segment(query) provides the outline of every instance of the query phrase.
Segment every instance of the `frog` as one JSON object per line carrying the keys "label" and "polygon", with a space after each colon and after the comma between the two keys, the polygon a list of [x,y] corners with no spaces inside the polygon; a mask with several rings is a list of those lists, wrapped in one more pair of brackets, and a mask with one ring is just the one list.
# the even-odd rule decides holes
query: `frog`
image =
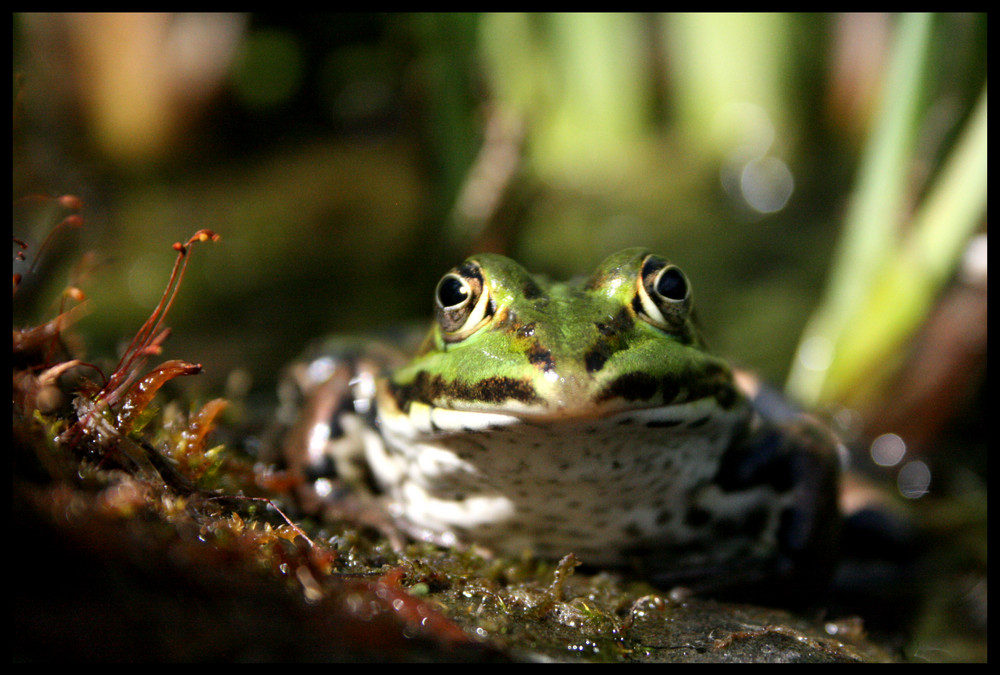
{"label": "frog", "polygon": [[692,285],[679,266],[646,248],[629,248],[608,256],[592,273],[563,283],[530,272],[509,257],[493,253],[475,254],[444,274],[433,290],[434,321],[411,356],[375,342],[323,348],[295,366],[286,386],[288,432],[283,447],[291,471],[300,478],[302,501],[314,509],[343,495],[346,485],[365,485],[404,538],[445,546],[475,546],[492,554],[557,560],[571,553],[586,566],[639,570],[656,584],[700,591],[777,588],[794,593],[822,585],[834,566],[838,532],[839,440],[816,419],[787,405],[770,403],[755,381],[710,352],[695,317]]}

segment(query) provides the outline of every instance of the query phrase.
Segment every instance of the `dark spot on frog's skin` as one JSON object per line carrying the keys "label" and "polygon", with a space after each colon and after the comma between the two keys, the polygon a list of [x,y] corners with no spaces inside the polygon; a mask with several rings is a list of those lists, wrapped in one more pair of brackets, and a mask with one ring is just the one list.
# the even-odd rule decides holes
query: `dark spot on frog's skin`
{"label": "dark spot on frog's skin", "polygon": [[684,520],[685,524],[691,527],[698,528],[705,526],[711,519],[711,513],[705,509],[695,506],[691,506],[686,513]]}
{"label": "dark spot on frog's skin", "polygon": [[629,401],[648,401],[659,395],[664,404],[680,404],[713,397],[722,409],[729,409],[741,400],[733,385],[729,371],[720,364],[696,377],[684,377],[689,381],[682,383],[677,376],[665,376],[660,378],[641,372],[626,373],[609,382],[595,397],[598,402],[619,398]]}
{"label": "dark spot on frog's skin", "polygon": [[337,476],[337,471],[333,459],[329,454],[324,453],[316,462],[311,465],[305,467],[305,478],[308,483],[312,483],[321,478],[327,478]]}
{"label": "dark spot on frog's skin", "polygon": [[526,340],[532,338],[535,332],[535,323],[533,322],[523,324],[516,320],[511,313],[508,313],[508,318],[511,322],[511,328],[516,338]]}
{"label": "dark spot on frog's skin", "polygon": [[600,402],[617,398],[621,398],[627,401],[648,400],[654,396],[659,390],[659,384],[655,377],[641,372],[624,373],[610,382],[596,395],[596,400]]}
{"label": "dark spot on frog's skin", "polygon": [[725,409],[730,409],[741,399],[735,388],[729,381],[725,383],[720,384],[716,392],[716,398],[720,406]]}
{"label": "dark spot on frog's skin", "polygon": [[547,372],[555,370],[556,365],[550,350],[546,348],[535,338],[535,322],[521,324],[514,315],[510,314],[508,318],[511,322],[510,329],[518,340],[522,340],[526,342],[523,350],[529,363]]}
{"label": "dark spot on frog's skin", "polygon": [[595,373],[602,369],[611,354],[611,353],[604,342],[599,342],[584,355],[584,361],[586,369],[590,373]]}
{"label": "dark spot on frog's skin", "polygon": [[596,322],[595,326],[600,336],[583,357],[588,372],[594,373],[602,369],[609,358],[616,352],[623,348],[623,342],[620,336],[624,335],[634,327],[634,320],[626,309],[622,308],[607,322]]}
{"label": "dark spot on frog's skin", "polygon": [[530,382],[509,377],[493,377],[480,380],[473,384],[457,381],[446,381],[439,375],[430,375],[425,371],[420,371],[410,384],[389,383],[389,390],[401,410],[408,411],[410,402],[416,401],[431,405],[442,398],[501,404],[509,400],[514,400],[528,404],[542,402]]}
{"label": "dark spot on frog's skin", "polygon": [[493,377],[482,380],[471,386],[460,383],[452,383],[446,388],[449,394],[456,398],[499,403],[511,399],[526,403],[536,403],[541,401],[530,382],[512,378],[502,377]]}
{"label": "dark spot on frog's skin", "polygon": [[743,530],[748,537],[756,539],[763,533],[769,522],[769,510],[763,506],[759,506],[749,511],[745,516],[743,524]]}
{"label": "dark spot on frog's skin", "polygon": [[691,400],[695,400],[694,397],[681,395],[685,390],[681,387],[679,382],[671,378],[665,377],[660,382],[660,389],[662,396],[664,402],[671,403],[683,403]]}
{"label": "dark spot on frog's skin", "polygon": [[540,298],[544,293],[541,287],[532,279],[525,280],[521,290],[522,291],[522,295],[525,299],[532,300]]}
{"label": "dark spot on frog's skin", "polygon": [[642,531],[636,523],[630,522],[625,526],[624,531],[627,535],[633,538],[638,538],[642,535]]}
{"label": "dark spot on frog's skin", "polygon": [[531,343],[527,350],[526,355],[529,362],[535,366],[540,368],[547,372],[554,370],[556,366],[550,350],[546,349],[536,340]]}
{"label": "dark spot on frog's skin", "polygon": [[741,533],[740,524],[739,520],[735,518],[721,518],[712,524],[712,537],[728,538]]}
{"label": "dark spot on frog's skin", "polygon": [[801,453],[789,453],[785,451],[786,436],[776,427],[766,427],[755,435],[752,444],[735,444],[726,451],[719,463],[719,469],[713,481],[723,490],[729,492],[743,490],[757,486],[770,486],[779,494],[787,492],[795,486],[797,472],[796,462]]}
{"label": "dark spot on frog's skin", "polygon": [[623,307],[614,315],[610,321],[604,322],[598,322],[595,324],[600,334],[606,337],[614,337],[623,335],[629,332],[634,326],[634,320],[629,312]]}
{"label": "dark spot on frog's skin", "polygon": [[644,311],[642,305],[641,299],[637,292],[633,297],[631,303],[632,309],[636,314],[640,314]]}
{"label": "dark spot on frog's skin", "polygon": [[705,425],[711,418],[708,416],[704,416],[689,423],[688,428],[695,429]]}
{"label": "dark spot on frog's skin", "polygon": [[683,423],[682,420],[654,420],[646,423],[645,426],[648,428],[669,428],[678,426]]}
{"label": "dark spot on frog's skin", "polygon": [[731,374],[727,367],[721,364],[713,364],[710,371],[706,372],[696,380],[683,397],[684,401],[697,400],[708,397],[714,397],[721,408],[730,409],[740,399],[734,387]]}

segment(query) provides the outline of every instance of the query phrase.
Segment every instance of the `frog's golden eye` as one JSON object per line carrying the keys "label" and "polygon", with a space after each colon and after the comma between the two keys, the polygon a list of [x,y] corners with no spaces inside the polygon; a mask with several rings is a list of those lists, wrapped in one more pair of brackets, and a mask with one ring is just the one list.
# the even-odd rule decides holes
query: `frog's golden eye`
{"label": "frog's golden eye", "polygon": [[451,342],[462,340],[472,334],[489,321],[493,314],[488,287],[484,282],[481,269],[475,263],[467,262],[444,275],[435,289],[435,314],[445,340]]}
{"label": "frog's golden eye", "polygon": [[646,321],[659,328],[669,331],[682,330],[690,313],[692,298],[690,286],[686,277],[680,268],[657,256],[651,255],[644,259],[641,269],[636,298],[633,304],[638,314]]}

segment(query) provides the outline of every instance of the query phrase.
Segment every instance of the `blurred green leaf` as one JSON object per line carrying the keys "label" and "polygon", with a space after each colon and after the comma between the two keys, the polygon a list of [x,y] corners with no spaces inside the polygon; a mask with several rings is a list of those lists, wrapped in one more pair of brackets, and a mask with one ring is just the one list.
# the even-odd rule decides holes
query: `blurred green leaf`
{"label": "blurred green leaf", "polygon": [[922,94],[931,42],[932,17],[923,13],[901,16],[892,59],[883,84],[882,104],[859,169],[858,181],[844,225],[844,233],[829,280],[825,299],[805,329],[788,383],[789,394],[810,408],[826,400],[844,400],[854,389],[869,389],[890,374],[892,357],[919,326],[961,255],[961,251],[986,211],[986,88],[945,166],[917,209],[907,220],[915,145],[922,113]]}

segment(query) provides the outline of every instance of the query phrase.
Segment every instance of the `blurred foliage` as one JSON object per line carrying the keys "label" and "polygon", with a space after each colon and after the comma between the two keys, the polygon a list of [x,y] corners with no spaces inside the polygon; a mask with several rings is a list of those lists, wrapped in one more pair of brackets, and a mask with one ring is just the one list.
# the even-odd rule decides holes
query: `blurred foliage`
{"label": "blurred foliage", "polygon": [[[790,382],[790,392],[813,407],[822,399],[844,401],[868,393],[884,383],[888,371],[874,368],[890,359],[923,321],[948,278],[955,272],[964,248],[985,217],[987,161],[987,108],[985,83],[976,106],[941,171],[934,172],[920,204],[916,206],[912,181],[915,154],[925,112],[921,96],[931,51],[932,18],[927,15],[908,15],[901,20],[892,59],[883,84],[881,105],[861,165],[858,181],[846,219],[843,241],[829,281],[825,304],[818,310],[807,331]],[[816,360],[803,352],[817,352],[817,347],[830,355]]]}
{"label": "blurred foliage", "polygon": [[[15,118],[15,194],[55,190],[78,193],[87,204],[85,241],[108,258],[140,260],[134,270],[103,266],[124,296],[105,298],[120,310],[108,319],[93,317],[92,340],[106,345],[122,323],[138,320],[156,285],[143,282],[156,238],[172,242],[193,227],[212,227],[226,239],[211,268],[188,280],[196,301],[176,317],[189,340],[200,340],[228,366],[247,360],[274,365],[294,353],[307,336],[423,317],[435,278],[462,256],[482,248],[503,251],[554,277],[585,273],[610,251],[640,243],[663,251],[689,270],[714,348],[781,380],[809,311],[817,301],[864,135],[896,19],[886,16],[553,14],[407,15],[14,15],[14,63],[21,82]],[[985,17],[948,15],[935,22],[929,67],[937,84],[923,99],[949,102],[937,108],[937,133],[949,139],[974,99],[985,70]],[[915,162],[933,161],[941,149],[925,144]],[[203,313],[210,306],[221,320],[207,326]],[[935,58],[945,43],[960,46],[945,58]],[[232,359],[235,342],[247,350]]]}

